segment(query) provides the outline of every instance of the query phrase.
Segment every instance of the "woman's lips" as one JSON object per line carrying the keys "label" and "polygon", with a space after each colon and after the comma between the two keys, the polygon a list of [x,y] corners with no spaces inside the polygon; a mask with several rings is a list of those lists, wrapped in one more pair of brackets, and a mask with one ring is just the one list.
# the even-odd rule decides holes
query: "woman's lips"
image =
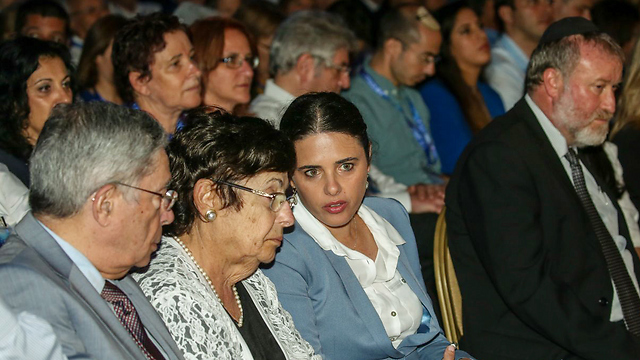
{"label": "woman's lips", "polygon": [[347,202],[343,201],[336,201],[325,204],[322,208],[331,214],[336,214],[341,212],[344,211],[347,205]]}

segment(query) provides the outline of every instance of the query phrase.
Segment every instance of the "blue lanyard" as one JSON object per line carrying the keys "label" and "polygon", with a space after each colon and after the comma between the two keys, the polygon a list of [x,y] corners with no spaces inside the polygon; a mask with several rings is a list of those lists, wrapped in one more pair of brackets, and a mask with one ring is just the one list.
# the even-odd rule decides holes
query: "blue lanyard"
{"label": "blue lanyard", "polygon": [[414,138],[423,149],[424,151],[429,165],[433,165],[437,163],[439,158],[435,145],[426,128],[426,127],[413,103],[407,98],[407,101],[412,114],[413,120],[407,116],[403,108],[389,97],[375,81],[363,68],[360,72],[360,74],[368,85],[374,92],[394,106],[402,115],[410,129]]}

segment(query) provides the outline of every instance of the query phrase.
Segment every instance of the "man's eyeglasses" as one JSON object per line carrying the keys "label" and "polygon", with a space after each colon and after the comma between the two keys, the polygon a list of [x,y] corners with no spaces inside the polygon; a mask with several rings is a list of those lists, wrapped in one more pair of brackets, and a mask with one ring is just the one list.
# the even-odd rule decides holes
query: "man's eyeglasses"
{"label": "man's eyeglasses", "polygon": [[279,192],[269,194],[263,191],[254,189],[240,185],[220,180],[213,180],[214,182],[222,184],[242,190],[253,193],[253,194],[271,199],[270,205],[270,209],[275,212],[279,211],[284,203],[287,202],[291,208],[297,204],[296,193],[294,188],[293,193],[289,198],[286,194]]}
{"label": "man's eyeglasses", "polygon": [[345,64],[325,64],[325,67],[330,69],[334,69],[342,73],[350,74],[351,70],[351,67]]}
{"label": "man's eyeglasses", "polygon": [[165,212],[171,210],[178,198],[178,193],[173,190],[168,190],[163,194],[149,190],[130,185],[119,182],[115,182],[115,184],[131,188],[142,191],[161,197],[162,200],[161,207]]}
{"label": "man's eyeglasses", "polygon": [[229,68],[233,69],[237,69],[241,67],[246,61],[252,69],[256,69],[259,64],[259,58],[255,56],[250,56],[250,55],[243,57],[238,54],[233,54],[223,58],[218,61],[225,64]]}

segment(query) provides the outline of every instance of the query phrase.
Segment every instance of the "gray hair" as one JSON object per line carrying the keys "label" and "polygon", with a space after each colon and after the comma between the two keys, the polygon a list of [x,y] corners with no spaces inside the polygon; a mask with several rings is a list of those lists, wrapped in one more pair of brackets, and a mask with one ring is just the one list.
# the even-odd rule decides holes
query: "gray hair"
{"label": "gray hair", "polygon": [[272,75],[279,74],[285,74],[294,68],[301,55],[307,53],[314,57],[316,66],[323,64],[331,66],[335,52],[343,48],[350,52],[354,50],[356,40],[355,36],[338,16],[324,12],[316,11],[300,11],[291,16],[277,28],[270,50],[270,71]]}
{"label": "gray hair", "polygon": [[559,70],[564,78],[571,76],[580,59],[580,44],[588,44],[593,46],[611,56],[618,58],[621,63],[624,63],[624,54],[620,46],[608,34],[597,32],[565,37],[559,40],[539,45],[534,51],[529,62],[526,73],[525,86],[527,92],[531,92],[539,85],[543,83],[543,74],[546,69],[551,68]]}
{"label": "gray hair", "polygon": [[386,41],[390,39],[395,39],[400,41],[403,45],[405,47],[420,41],[420,33],[418,28],[420,23],[415,13],[406,5],[405,9],[399,8],[390,9],[382,16],[380,20],[376,42],[376,49],[379,50],[383,49]]}
{"label": "gray hair", "polygon": [[162,127],[150,116],[144,112],[135,110],[109,103],[97,102],[62,104],[54,108],[41,133],[30,160],[31,187],[29,197],[30,206],[35,214],[44,214],[62,218],[68,217],[79,212],[90,195],[104,185],[117,182],[136,185],[140,179],[153,171],[154,156],[166,146],[167,139]]}

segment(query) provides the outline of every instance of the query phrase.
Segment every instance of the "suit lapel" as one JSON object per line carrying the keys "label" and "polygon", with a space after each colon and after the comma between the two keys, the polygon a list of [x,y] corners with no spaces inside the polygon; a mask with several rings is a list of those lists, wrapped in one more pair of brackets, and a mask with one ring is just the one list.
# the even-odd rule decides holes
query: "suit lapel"
{"label": "suit lapel", "polygon": [[103,329],[109,333],[113,338],[118,339],[118,344],[134,358],[146,359],[129,333],[120,322],[107,303],[100,295],[52,237],[29,212],[16,227],[16,232],[25,243],[36,251],[57,274],[62,281],[61,285],[68,289],[70,293],[74,294],[86,311],[94,316],[94,320],[103,325]]}
{"label": "suit lapel", "polygon": [[[562,192],[567,194],[569,198],[573,201],[571,208],[576,209],[580,209],[585,224],[590,224],[588,217],[576,192],[572,182],[556,152],[534,114],[524,99],[517,104],[520,105],[517,116],[522,117],[533,135],[534,145],[529,151],[540,152],[543,158],[543,166],[548,166],[549,172],[563,188]],[[601,252],[601,247],[595,235],[593,236],[587,236],[585,243],[595,250]]]}
{"label": "suit lapel", "polygon": [[158,348],[162,348],[165,354],[181,354],[182,352],[177,346],[170,334],[163,321],[156,311],[149,302],[140,288],[129,274],[126,277],[116,282],[118,287],[127,295],[133,304],[147,332],[152,335]]}
{"label": "suit lapel", "polygon": [[343,257],[337,255],[330,251],[326,250],[324,252],[332,266],[342,281],[344,288],[361,320],[365,325],[366,329],[374,340],[379,349],[391,357],[393,356],[398,357],[400,354],[391,344],[388,338],[382,322],[378,314],[346,261]]}

